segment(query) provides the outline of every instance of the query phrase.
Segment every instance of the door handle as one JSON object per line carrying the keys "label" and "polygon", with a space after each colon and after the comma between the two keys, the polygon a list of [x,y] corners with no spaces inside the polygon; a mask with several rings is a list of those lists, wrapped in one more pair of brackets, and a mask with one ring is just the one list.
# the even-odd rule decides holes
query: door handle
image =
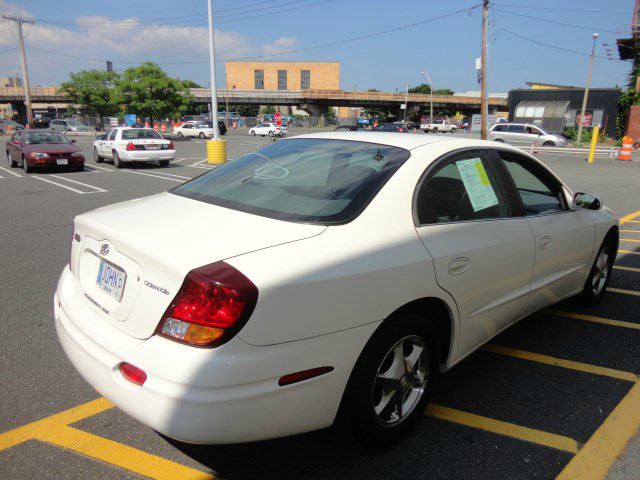
{"label": "door handle", "polygon": [[449,270],[449,274],[453,276],[462,274],[467,271],[470,267],[470,259],[466,257],[461,257],[455,259],[450,262],[448,272]]}
{"label": "door handle", "polygon": [[544,236],[540,239],[539,243],[539,247],[541,250],[545,250],[546,249],[550,246],[552,242],[552,238],[549,236]]}

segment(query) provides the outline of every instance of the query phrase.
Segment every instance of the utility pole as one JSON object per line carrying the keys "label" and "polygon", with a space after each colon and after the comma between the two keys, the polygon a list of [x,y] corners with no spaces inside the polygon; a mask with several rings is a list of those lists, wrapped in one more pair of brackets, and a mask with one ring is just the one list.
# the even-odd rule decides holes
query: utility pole
{"label": "utility pole", "polygon": [[595,47],[596,41],[599,36],[598,32],[592,34],[593,41],[593,45],[591,54],[589,68],[586,83],[580,117],[578,124],[578,132],[576,141],[578,148],[581,144],[582,136],[583,124],[587,102],[591,76],[594,62]]}
{"label": "utility pole", "polygon": [[482,25],[482,42],[481,65],[481,139],[487,139],[487,134],[488,106],[486,89],[487,79],[486,62],[487,58],[487,44],[486,40],[487,30],[488,14],[489,0],[483,0]]}
{"label": "utility pole", "polygon": [[22,28],[22,23],[34,24],[33,20],[28,19],[21,17],[9,15],[2,15],[2,18],[6,20],[16,22],[18,30],[21,58],[23,79],[23,83],[27,116],[27,124],[31,129],[33,126],[33,117],[31,101],[31,96],[29,80],[27,67]]}
{"label": "utility pole", "polygon": [[408,108],[408,95],[409,85],[407,84],[405,96],[405,105],[403,121],[406,122],[406,116]]}
{"label": "utility pole", "polygon": [[226,101],[225,114],[226,126],[229,127],[229,98],[228,77],[228,71],[227,73],[225,69],[225,84],[226,90],[225,88],[226,94]]}

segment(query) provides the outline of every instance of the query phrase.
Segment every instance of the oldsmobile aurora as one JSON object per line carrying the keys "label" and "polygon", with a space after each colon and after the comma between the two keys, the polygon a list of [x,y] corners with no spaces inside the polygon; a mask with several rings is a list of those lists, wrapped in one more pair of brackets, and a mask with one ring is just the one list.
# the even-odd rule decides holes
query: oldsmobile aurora
{"label": "oldsmobile aurora", "polygon": [[56,329],[62,345],[73,365],[96,390],[139,421],[168,436],[193,443],[231,443],[273,438],[327,427],[340,415],[357,435],[368,442],[379,444],[396,440],[421,418],[437,376],[519,319],[553,303],[578,294],[587,303],[595,303],[605,294],[618,244],[618,220],[594,195],[575,193],[537,159],[509,145],[483,141],[370,132],[347,132],[306,135],[276,142],[164,193],[106,207],[75,217],[70,263],[63,271],[54,297]]}

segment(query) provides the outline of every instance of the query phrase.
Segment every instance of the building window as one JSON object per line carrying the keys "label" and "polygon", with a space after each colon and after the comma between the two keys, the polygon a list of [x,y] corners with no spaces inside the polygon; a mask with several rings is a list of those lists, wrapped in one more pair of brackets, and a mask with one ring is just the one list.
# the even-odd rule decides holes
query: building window
{"label": "building window", "polygon": [[287,70],[278,70],[278,90],[287,90]]}
{"label": "building window", "polygon": [[310,89],[310,70],[301,70],[301,89]]}
{"label": "building window", "polygon": [[264,70],[255,70],[254,73],[255,84],[255,88],[256,90],[260,89],[264,89]]}

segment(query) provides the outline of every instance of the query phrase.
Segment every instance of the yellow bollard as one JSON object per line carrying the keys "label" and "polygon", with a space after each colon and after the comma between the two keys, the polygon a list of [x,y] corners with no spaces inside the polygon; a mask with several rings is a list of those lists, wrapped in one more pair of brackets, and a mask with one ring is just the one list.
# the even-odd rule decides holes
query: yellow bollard
{"label": "yellow bollard", "polygon": [[590,148],[588,158],[588,163],[594,163],[594,161],[595,151],[598,139],[599,131],[599,126],[594,127],[594,128],[592,132],[592,136]]}
{"label": "yellow bollard", "polygon": [[213,139],[206,142],[207,163],[210,164],[221,165],[227,162],[226,144],[226,140],[218,139],[220,140],[213,140]]}

